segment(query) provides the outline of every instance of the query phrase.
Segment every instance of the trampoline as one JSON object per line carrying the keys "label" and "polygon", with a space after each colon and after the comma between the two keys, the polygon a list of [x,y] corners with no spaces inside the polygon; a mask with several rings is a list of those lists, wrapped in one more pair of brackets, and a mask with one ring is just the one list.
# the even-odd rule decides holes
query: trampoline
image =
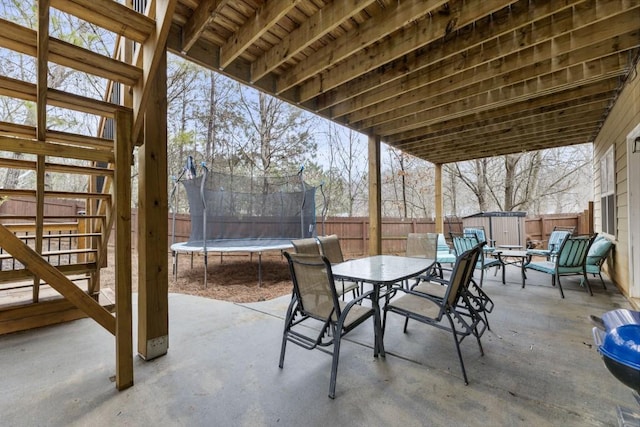
{"label": "trampoline", "polygon": [[[207,286],[208,255],[212,253],[219,253],[221,257],[226,253],[248,253],[252,260],[253,254],[258,254],[258,284],[262,286],[262,254],[271,251],[281,251],[293,248],[290,240],[316,236],[315,198],[316,188],[305,183],[302,176],[303,168],[295,175],[279,177],[260,176],[255,178],[210,171],[202,164],[202,175],[197,176],[193,162],[190,157],[181,176],[176,181],[171,195],[173,215],[172,245],[174,279],[178,274],[178,254],[190,254],[192,268],[194,255],[198,254],[204,256],[204,286]],[[191,221],[191,232],[188,242],[175,242],[175,190],[180,181],[184,187],[188,198]]]}

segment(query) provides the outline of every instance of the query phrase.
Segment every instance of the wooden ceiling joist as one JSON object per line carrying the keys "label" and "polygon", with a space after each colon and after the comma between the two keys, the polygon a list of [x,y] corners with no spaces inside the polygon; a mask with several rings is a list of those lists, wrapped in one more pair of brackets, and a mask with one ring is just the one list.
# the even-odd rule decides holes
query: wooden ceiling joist
{"label": "wooden ceiling joist", "polygon": [[402,107],[391,113],[384,113],[373,118],[365,119],[357,125],[363,128],[373,129],[376,134],[385,136],[411,129],[429,123],[488,109],[500,107],[592,83],[606,79],[617,79],[626,71],[624,57],[620,58],[618,52],[606,58],[591,61],[586,64],[579,64],[565,69],[534,77],[525,81],[499,88],[495,83],[486,82],[445,95],[441,95],[414,104],[412,108]]}
{"label": "wooden ceiling joist", "polygon": [[490,109],[465,116],[442,121],[390,136],[386,139],[392,146],[401,142],[424,138],[435,132],[448,132],[455,133],[459,127],[481,127],[489,123],[498,123],[525,116],[533,117],[546,111],[552,111],[556,109],[564,109],[579,104],[588,104],[598,101],[602,101],[606,104],[610,103],[611,98],[619,86],[619,82],[615,79],[595,85],[572,89],[545,97],[541,97],[495,109]]}
{"label": "wooden ceiling joist", "polygon": [[[456,123],[484,142],[483,151],[467,150],[467,160],[486,153],[495,144],[496,154],[509,150],[482,133],[482,123],[497,114],[503,121],[515,123],[529,111],[535,113],[528,122],[537,130],[549,129],[567,116],[555,116],[534,111],[566,102],[572,108],[594,97],[613,102],[640,50],[640,3],[602,0],[505,0],[499,1],[467,0],[391,0],[361,1],[299,0],[294,8],[256,29],[253,24],[264,17],[264,9],[277,7],[283,11],[288,6],[262,2],[230,1],[224,4],[208,0],[179,0],[173,34],[195,34],[186,40],[172,35],[169,43],[172,50],[179,50],[184,42],[192,45],[183,56],[246,83],[361,132],[378,136],[391,145],[406,143],[426,144],[432,132],[455,133]],[[589,117],[599,123],[608,110],[604,102],[597,104],[602,114],[590,113]],[[598,131],[584,129],[583,142],[590,142]],[[429,150],[411,150],[427,160],[433,160]],[[196,32],[190,29],[196,21],[201,23]],[[451,159],[460,160],[461,153],[456,153]],[[544,141],[530,147],[545,147]],[[547,143],[550,148],[558,143],[554,140]],[[240,41],[230,49],[232,40]],[[512,148],[518,153],[522,146]]]}
{"label": "wooden ceiling joist", "polygon": [[203,33],[208,25],[213,22],[217,15],[219,10],[227,4],[230,0],[204,0],[197,7],[187,22],[183,25],[182,34],[182,53],[186,54]]}
{"label": "wooden ceiling joist", "polygon": [[294,30],[285,36],[281,41],[266,52],[251,64],[251,81],[254,82],[260,79],[277,68],[283,63],[289,60],[322,37],[329,33],[367,7],[373,4],[377,0],[344,0],[342,1],[334,1],[316,13]]}
{"label": "wooden ceiling joist", "polygon": [[[398,79],[412,79],[416,72],[441,62],[450,60],[460,62],[467,66],[470,64],[467,52],[484,45],[500,46],[501,52],[510,52],[530,45],[534,42],[529,30],[524,29],[536,22],[563,11],[582,0],[575,0],[563,2],[550,2],[533,7],[528,0],[522,0],[509,6],[508,12],[504,10],[498,11],[496,18],[488,21],[486,25],[470,25],[460,30],[457,37],[441,40],[406,55],[383,68],[356,78],[318,96],[317,109],[323,110],[351,99],[382,85],[390,85]],[[500,18],[507,13],[509,14],[509,19]],[[487,62],[491,57],[483,57]],[[536,34],[536,39],[542,35]]]}
{"label": "wooden ceiling joist", "polygon": [[[332,107],[331,116],[335,118],[350,114],[346,122],[354,122],[384,111],[384,105],[391,104],[386,111],[395,109],[393,104],[384,102],[402,96],[407,100],[406,105],[412,101],[408,97],[421,100],[433,93],[443,94],[476,82],[502,77],[502,83],[505,85],[544,73],[609,55],[612,51],[632,49],[638,44],[637,27],[622,13],[581,29],[579,35],[567,33],[550,38],[555,33],[545,30],[546,36],[532,29],[532,37],[536,42],[523,49],[521,44],[513,37],[478,46],[472,49],[464,51],[464,62],[454,58],[442,61],[390,83],[379,86],[349,101]],[[607,32],[606,40],[594,43],[590,34]],[[511,50],[505,47],[513,45]]]}
{"label": "wooden ceiling joist", "polygon": [[264,3],[248,21],[221,47],[221,53],[220,64],[222,68],[226,67],[234,60],[238,57],[251,45],[273,26],[285,16],[289,11],[295,7],[299,0],[289,0],[287,1],[272,1]]}
{"label": "wooden ceiling joist", "polygon": [[[347,33],[334,43],[327,45],[297,64],[277,81],[276,93],[281,93],[295,85],[299,84],[339,62],[353,55],[381,39],[411,23],[416,19],[426,16],[431,12],[435,12],[446,1],[438,0],[409,0],[405,2],[394,2],[386,8],[359,27]],[[323,85],[324,82],[319,82],[319,86],[322,86],[326,90],[331,88]],[[300,102],[306,101],[301,97]]]}

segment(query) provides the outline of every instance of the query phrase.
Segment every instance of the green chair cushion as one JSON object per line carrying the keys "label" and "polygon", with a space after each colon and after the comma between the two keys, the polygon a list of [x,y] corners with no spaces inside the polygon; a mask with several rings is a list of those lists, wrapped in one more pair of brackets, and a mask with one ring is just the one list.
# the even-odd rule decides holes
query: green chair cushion
{"label": "green chair cushion", "polygon": [[587,257],[587,265],[594,265],[598,264],[601,259],[606,255],[613,245],[613,244],[608,238],[602,237],[603,238],[596,239],[590,248]]}

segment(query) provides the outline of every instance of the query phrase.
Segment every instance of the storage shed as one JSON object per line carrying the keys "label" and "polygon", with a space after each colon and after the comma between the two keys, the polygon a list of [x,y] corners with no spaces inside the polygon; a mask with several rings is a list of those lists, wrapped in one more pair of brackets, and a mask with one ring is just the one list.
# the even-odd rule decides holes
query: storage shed
{"label": "storage shed", "polygon": [[484,227],[487,236],[489,240],[493,241],[496,247],[503,245],[518,245],[524,248],[526,245],[526,231],[525,222],[526,212],[518,211],[495,211],[493,212],[481,212],[463,218],[462,223],[464,228],[480,226]]}

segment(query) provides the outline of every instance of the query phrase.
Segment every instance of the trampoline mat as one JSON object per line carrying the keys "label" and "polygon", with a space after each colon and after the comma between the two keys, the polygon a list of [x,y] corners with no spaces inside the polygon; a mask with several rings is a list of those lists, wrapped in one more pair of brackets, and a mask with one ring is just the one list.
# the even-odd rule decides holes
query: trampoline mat
{"label": "trampoline mat", "polygon": [[[293,248],[290,239],[220,239],[216,240],[206,240],[206,252],[262,252],[274,250],[284,250]],[[189,253],[194,252],[204,252],[204,248],[203,241],[190,241],[186,242],[176,243],[170,246],[172,251]]]}

